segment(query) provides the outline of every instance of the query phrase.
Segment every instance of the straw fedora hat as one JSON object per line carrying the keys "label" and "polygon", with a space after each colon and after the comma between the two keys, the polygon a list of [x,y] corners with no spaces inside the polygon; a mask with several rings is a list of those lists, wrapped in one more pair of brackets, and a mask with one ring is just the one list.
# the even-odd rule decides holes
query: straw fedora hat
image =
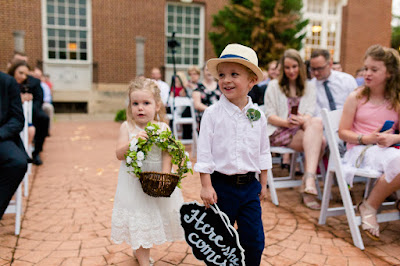
{"label": "straw fedora hat", "polygon": [[211,59],[207,61],[207,67],[210,72],[214,77],[214,78],[218,79],[217,65],[224,62],[229,62],[238,63],[243,65],[247,67],[255,73],[257,77],[257,84],[263,80],[263,75],[262,71],[258,66],[258,60],[256,52],[252,48],[239,44],[228,44],[222,52],[219,58]]}

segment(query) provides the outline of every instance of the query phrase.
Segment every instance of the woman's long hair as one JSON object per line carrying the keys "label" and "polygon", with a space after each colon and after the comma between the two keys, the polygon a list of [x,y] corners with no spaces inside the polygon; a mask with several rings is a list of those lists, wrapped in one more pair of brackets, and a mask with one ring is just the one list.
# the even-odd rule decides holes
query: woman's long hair
{"label": "woman's long hair", "polygon": [[31,69],[29,65],[28,65],[26,61],[22,60],[19,60],[15,62],[10,66],[7,73],[11,76],[14,77],[15,73],[16,70],[21,66],[26,66],[30,71]]}
{"label": "woman's long hair", "polygon": [[132,81],[131,82],[128,87],[128,93],[129,101],[126,114],[127,118],[127,122],[133,126],[136,125],[132,115],[131,98],[132,93],[136,91],[145,91],[149,92],[153,95],[156,105],[160,105],[160,110],[157,112],[155,114],[154,120],[163,122],[167,123],[168,121],[166,114],[166,110],[162,101],[160,93],[160,90],[156,81],[147,78],[139,77]]}
{"label": "woman's long hair", "polygon": [[278,80],[281,90],[287,97],[290,97],[289,78],[285,75],[284,68],[284,62],[286,58],[289,58],[296,61],[298,64],[299,72],[298,76],[296,80],[296,95],[300,97],[304,95],[305,91],[305,84],[307,77],[305,65],[298,51],[294,49],[289,49],[284,52],[284,54],[280,60],[280,66],[281,66],[279,75]]}
{"label": "woman's long hair", "polygon": [[[364,60],[370,57],[374,60],[383,62],[390,77],[386,81],[384,92],[385,99],[389,101],[391,105],[391,107],[398,111],[400,110],[400,60],[399,53],[395,49],[391,48],[384,47],[380,45],[374,45],[369,47],[365,53]],[[370,99],[370,88],[366,85],[358,95],[358,98],[366,97],[367,101]]]}

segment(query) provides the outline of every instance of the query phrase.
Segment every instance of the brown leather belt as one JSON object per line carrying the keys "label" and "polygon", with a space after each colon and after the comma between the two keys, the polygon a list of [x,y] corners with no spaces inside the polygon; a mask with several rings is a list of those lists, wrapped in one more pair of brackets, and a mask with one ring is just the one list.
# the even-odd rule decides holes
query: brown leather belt
{"label": "brown leather belt", "polygon": [[239,186],[241,185],[245,185],[252,182],[255,178],[256,173],[254,172],[249,172],[245,174],[226,175],[222,173],[215,171],[211,176],[212,178],[216,178],[222,180],[226,183]]}

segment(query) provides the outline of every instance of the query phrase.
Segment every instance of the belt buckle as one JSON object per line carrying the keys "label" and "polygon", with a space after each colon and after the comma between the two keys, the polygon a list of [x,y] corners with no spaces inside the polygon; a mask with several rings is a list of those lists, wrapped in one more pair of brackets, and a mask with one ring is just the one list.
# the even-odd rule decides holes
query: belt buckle
{"label": "belt buckle", "polygon": [[248,175],[246,174],[238,174],[236,180],[236,184],[239,185],[244,185],[248,183]]}

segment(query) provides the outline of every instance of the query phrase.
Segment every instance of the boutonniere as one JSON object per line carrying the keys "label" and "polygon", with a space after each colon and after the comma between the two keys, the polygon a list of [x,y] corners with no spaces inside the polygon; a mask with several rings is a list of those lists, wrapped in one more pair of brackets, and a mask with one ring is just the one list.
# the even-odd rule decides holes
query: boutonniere
{"label": "boutonniere", "polygon": [[255,121],[259,120],[261,116],[261,114],[258,110],[251,108],[247,110],[246,115],[247,117],[250,121],[252,128],[253,126],[252,122]]}

